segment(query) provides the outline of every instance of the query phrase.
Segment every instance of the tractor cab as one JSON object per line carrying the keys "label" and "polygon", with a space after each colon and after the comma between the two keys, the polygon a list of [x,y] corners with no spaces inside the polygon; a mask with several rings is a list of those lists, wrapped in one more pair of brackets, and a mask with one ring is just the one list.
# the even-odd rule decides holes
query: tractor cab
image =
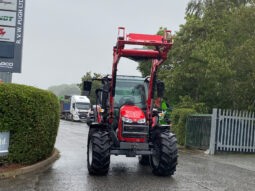
{"label": "tractor cab", "polygon": [[[115,94],[114,115],[114,122],[119,122],[120,113],[124,111],[123,106],[130,106],[124,108],[132,108],[131,106],[137,107],[141,109],[144,114],[146,113],[146,104],[148,93],[148,84],[149,83],[145,82],[145,78],[140,77],[128,76],[117,76]],[[115,125],[115,129],[117,128]]]}
{"label": "tractor cab", "polygon": [[147,110],[146,104],[148,93],[148,82],[145,81],[145,78],[129,76],[117,76],[116,83],[115,95],[114,112],[114,121],[113,125],[118,137],[119,141],[128,141],[141,142],[145,142],[146,137],[148,134],[148,130],[149,126],[146,123],[146,108]]}

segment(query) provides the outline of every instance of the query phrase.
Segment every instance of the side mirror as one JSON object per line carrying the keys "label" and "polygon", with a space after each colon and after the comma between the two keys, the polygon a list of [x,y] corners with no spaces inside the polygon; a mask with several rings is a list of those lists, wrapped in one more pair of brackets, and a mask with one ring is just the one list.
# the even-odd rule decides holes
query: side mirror
{"label": "side mirror", "polygon": [[160,81],[158,81],[157,84],[157,95],[160,99],[161,98],[164,96],[164,92],[165,88],[164,82]]}
{"label": "side mirror", "polygon": [[98,88],[100,89],[96,89],[97,101],[98,99],[97,104],[99,100],[99,104],[101,104],[102,108],[105,109],[106,109],[107,105],[108,96],[108,92],[103,90],[102,88]]}
{"label": "side mirror", "polygon": [[75,108],[75,104],[74,102],[72,106],[73,108],[74,110]]}
{"label": "side mirror", "polygon": [[102,96],[102,108],[105,109],[107,108],[108,94],[108,93],[103,91]]}
{"label": "side mirror", "polygon": [[103,89],[99,88],[95,90],[96,98],[97,103],[95,103],[101,105],[102,103],[102,90]]}
{"label": "side mirror", "polygon": [[83,84],[83,90],[82,88],[83,92],[83,95],[87,95],[86,96],[90,95],[91,88],[92,86],[92,82],[90,81],[84,81]]}

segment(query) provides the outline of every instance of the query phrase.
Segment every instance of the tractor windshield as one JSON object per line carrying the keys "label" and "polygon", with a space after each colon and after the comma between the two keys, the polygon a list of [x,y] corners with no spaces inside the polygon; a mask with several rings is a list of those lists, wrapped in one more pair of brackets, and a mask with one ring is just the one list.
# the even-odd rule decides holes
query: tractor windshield
{"label": "tractor windshield", "polygon": [[147,87],[143,79],[141,78],[138,79],[140,80],[134,79],[124,79],[117,78],[116,84],[115,95],[115,107],[121,108],[123,105],[134,105],[142,109],[146,108],[147,88],[145,87]]}

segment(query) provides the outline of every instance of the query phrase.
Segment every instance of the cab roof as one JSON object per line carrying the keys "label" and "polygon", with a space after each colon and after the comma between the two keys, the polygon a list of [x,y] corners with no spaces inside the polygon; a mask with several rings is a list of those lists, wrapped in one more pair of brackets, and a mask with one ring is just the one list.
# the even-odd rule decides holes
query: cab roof
{"label": "cab roof", "polygon": [[117,79],[130,80],[135,80],[144,81],[145,79],[145,78],[138,76],[131,76],[117,75]]}

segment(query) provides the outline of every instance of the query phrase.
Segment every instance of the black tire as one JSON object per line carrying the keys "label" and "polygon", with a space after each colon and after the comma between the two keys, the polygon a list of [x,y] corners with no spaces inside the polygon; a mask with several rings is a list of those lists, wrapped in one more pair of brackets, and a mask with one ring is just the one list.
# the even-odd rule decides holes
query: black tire
{"label": "black tire", "polygon": [[150,156],[150,163],[153,170],[153,174],[160,176],[169,176],[173,175],[176,170],[178,154],[177,144],[177,140],[175,136],[171,131],[167,130],[163,131],[163,132],[156,134],[153,142],[155,151],[156,151],[156,154]]}
{"label": "black tire", "polygon": [[110,142],[109,133],[106,131],[101,131],[97,130],[95,131],[91,131],[91,133],[89,133],[87,148],[87,166],[88,170],[91,175],[105,175],[108,173],[110,162]]}
{"label": "black tire", "polygon": [[150,160],[148,155],[143,155],[139,156],[138,160],[139,158],[139,164],[143,165],[141,166],[146,166],[150,165]]}
{"label": "black tire", "polygon": [[86,122],[88,126],[90,126],[92,122],[91,117],[92,116],[88,116],[87,119],[87,121]]}

